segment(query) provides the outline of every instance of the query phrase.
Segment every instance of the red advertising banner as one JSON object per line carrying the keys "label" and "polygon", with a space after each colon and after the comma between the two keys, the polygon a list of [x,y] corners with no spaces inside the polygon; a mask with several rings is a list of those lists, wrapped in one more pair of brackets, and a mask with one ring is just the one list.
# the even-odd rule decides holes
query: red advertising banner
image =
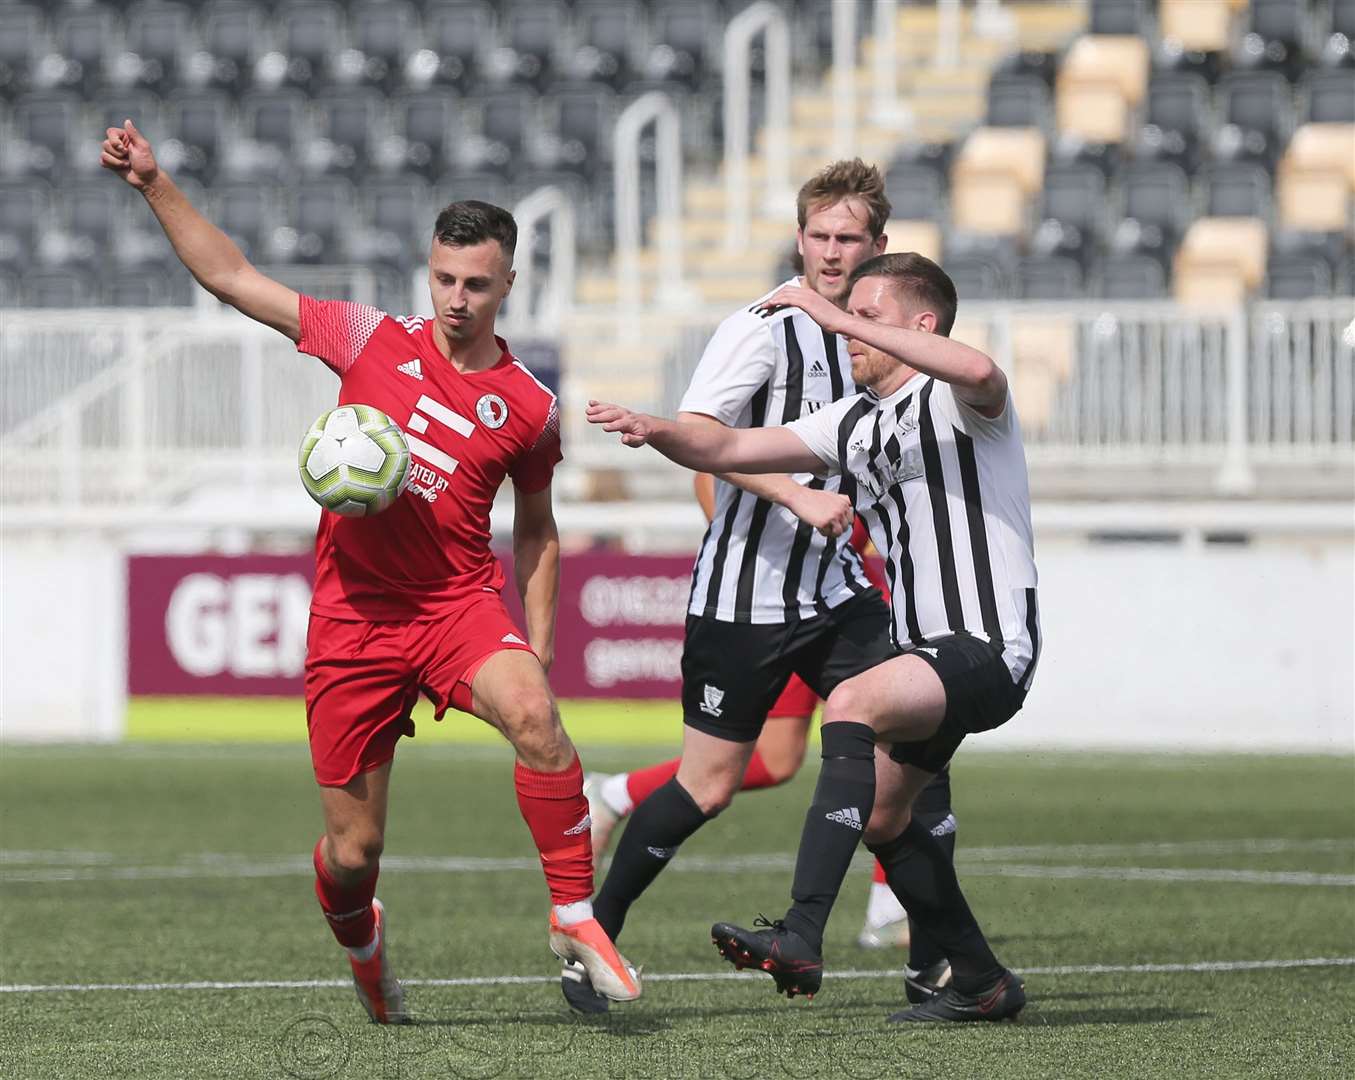
{"label": "red advertising banner", "polygon": [[[300,695],[313,567],[311,556],[239,556],[131,556],[128,569],[128,692],[135,695]],[[680,658],[692,559],[603,553],[563,557],[556,657],[550,681],[560,697],[676,698],[680,690]],[[509,561],[504,562],[510,584],[503,595],[519,624],[521,613]]]}

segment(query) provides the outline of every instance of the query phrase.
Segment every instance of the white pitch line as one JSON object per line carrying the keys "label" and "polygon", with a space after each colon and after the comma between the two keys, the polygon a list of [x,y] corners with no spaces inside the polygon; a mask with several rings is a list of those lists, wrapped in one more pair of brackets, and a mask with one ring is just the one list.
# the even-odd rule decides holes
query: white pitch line
{"label": "white pitch line", "polygon": [[[1318,957],[1285,959],[1115,965],[1103,964],[1017,968],[1019,975],[1059,977],[1076,975],[1221,973],[1243,971],[1340,967],[1355,966],[1355,957]],[[199,981],[171,983],[33,984],[0,984],[0,993],[179,992],[282,989],[334,989],[350,987],[351,980],[314,980]],[[401,980],[406,987],[475,987],[554,984],[560,978],[555,975],[507,976]],[[761,972],[709,972],[653,973],[644,975],[645,982],[712,982],[761,979]],[[850,969],[825,973],[828,980],[865,980],[903,978],[903,969],[875,970]]]}

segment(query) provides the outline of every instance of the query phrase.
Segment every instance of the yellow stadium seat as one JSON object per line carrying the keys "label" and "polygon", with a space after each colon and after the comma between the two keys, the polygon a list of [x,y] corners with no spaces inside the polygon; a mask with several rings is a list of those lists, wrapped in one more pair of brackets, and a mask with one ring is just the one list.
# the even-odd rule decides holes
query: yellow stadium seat
{"label": "yellow stadium seat", "polygon": [[899,253],[914,252],[939,263],[941,251],[941,228],[937,223],[930,221],[894,219],[887,222],[885,229],[887,237],[886,253]]}
{"label": "yellow stadium seat", "polygon": [[1174,260],[1174,291],[1178,301],[1194,305],[1237,304],[1258,287],[1264,278],[1268,246],[1268,234],[1265,222],[1254,218],[1230,218],[1199,218],[1188,229]]}
{"label": "yellow stadium seat", "polygon": [[1045,160],[1045,138],[1038,128],[1006,128],[980,127],[972,132],[963,144],[952,171],[952,180],[967,173],[1005,173],[1015,176],[1026,196],[1042,189]]}
{"label": "yellow stadium seat", "polygon": [[1163,40],[1178,43],[1184,50],[1211,52],[1224,51],[1229,47],[1231,25],[1234,13],[1230,0],[1159,0],[1159,30]]}
{"label": "yellow stadium seat", "polygon": [[1309,123],[1301,126],[1294,132],[1285,154],[1283,165],[1313,171],[1337,171],[1345,176],[1350,187],[1355,188],[1355,124],[1327,123]]}
{"label": "yellow stadium seat", "polygon": [[1018,179],[1010,173],[969,171],[956,174],[952,182],[951,194],[952,222],[957,228],[972,232],[1000,235],[1018,235],[1026,230],[1026,195]]}
{"label": "yellow stadium seat", "polygon": [[1056,93],[1056,126],[1061,133],[1076,136],[1089,142],[1115,144],[1124,143],[1129,133],[1130,108],[1119,83],[1109,78],[1070,78],[1060,77]]}
{"label": "yellow stadium seat", "polygon": [[1343,172],[1331,169],[1309,169],[1283,163],[1278,173],[1277,200],[1279,222],[1286,228],[1310,231],[1337,232],[1348,228],[1351,220],[1351,188],[1348,178]]}
{"label": "yellow stadium seat", "polygon": [[1109,80],[1115,83],[1130,106],[1137,106],[1143,99],[1147,88],[1150,66],[1149,45],[1144,38],[1125,35],[1084,35],[1076,40],[1069,49],[1058,68],[1060,81],[1066,78],[1078,82],[1093,80]]}

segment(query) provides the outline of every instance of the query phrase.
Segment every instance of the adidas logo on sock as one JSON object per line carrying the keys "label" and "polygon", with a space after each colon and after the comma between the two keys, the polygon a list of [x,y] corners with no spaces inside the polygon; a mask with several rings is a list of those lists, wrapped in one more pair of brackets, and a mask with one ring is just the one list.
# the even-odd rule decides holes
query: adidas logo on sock
{"label": "adidas logo on sock", "polygon": [[564,830],[564,835],[568,836],[581,835],[590,830],[591,826],[591,817],[588,813],[583,818],[579,823],[572,827]]}
{"label": "adidas logo on sock", "polygon": [[663,847],[648,846],[647,850],[650,854],[659,859],[667,860],[672,858],[677,852],[677,847],[661,848]]}
{"label": "adidas logo on sock", "polygon": [[845,825],[857,831],[863,831],[863,824],[857,808],[851,807],[826,813],[825,818],[830,821]]}
{"label": "adidas logo on sock", "polygon": [[405,363],[398,365],[396,370],[413,378],[422,381],[424,377],[422,376],[420,358],[416,357]]}

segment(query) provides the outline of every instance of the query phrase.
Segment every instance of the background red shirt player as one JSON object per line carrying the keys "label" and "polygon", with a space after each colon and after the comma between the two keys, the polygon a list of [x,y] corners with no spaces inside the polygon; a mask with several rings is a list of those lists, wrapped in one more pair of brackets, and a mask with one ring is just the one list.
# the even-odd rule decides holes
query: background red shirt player
{"label": "background red shirt player", "polygon": [[[397,319],[368,306],[307,298],[256,271],[230,239],[197,212],[157,164],[145,137],[130,122],[107,130],[100,162],[143,194],[185,266],[206,290],[325,361],[341,378],[340,403],[365,403],[386,412],[405,431],[412,451],[413,481],[395,505],[374,519],[348,519],[323,511],[317,538],[317,578],[308,637],[305,688],[310,745],[327,826],[314,851],[317,896],[336,938],[348,951],[359,999],[377,1022],[405,1022],[410,1018],[386,957],[384,909],[374,896],[385,824],[391,762],[399,736],[414,733],[410,712],[421,692],[433,701],[438,717],[451,705],[498,727],[517,751],[514,779],[519,806],[539,851],[552,900],[548,941],[557,955],[583,965],[595,989],[618,1001],[639,996],[639,979],[592,916],[592,846],[580,759],[563,729],[545,676],[552,656],[560,548],[549,495],[552,471],[560,456],[555,398],[514,359],[493,329],[498,309],[512,288],[516,226],[509,212],[481,202],[453,203],[439,214],[430,244],[429,277],[434,317]],[[526,618],[525,638],[503,609],[501,567],[489,549],[489,509],[505,476],[515,485],[514,553]]]}

